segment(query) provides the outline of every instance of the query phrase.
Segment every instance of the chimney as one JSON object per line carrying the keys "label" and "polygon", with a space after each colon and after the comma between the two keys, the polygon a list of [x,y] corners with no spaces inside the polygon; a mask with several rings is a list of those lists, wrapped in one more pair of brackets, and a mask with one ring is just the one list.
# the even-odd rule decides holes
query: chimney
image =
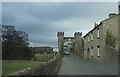
{"label": "chimney", "polygon": [[116,14],[114,13],[110,13],[109,16],[109,18],[116,16]]}
{"label": "chimney", "polygon": [[97,26],[96,21],[94,24],[94,28]]}

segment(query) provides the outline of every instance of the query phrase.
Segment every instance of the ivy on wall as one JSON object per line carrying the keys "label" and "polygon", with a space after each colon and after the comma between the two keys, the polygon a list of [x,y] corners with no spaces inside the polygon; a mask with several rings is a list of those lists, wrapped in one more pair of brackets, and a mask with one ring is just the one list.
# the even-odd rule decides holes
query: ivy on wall
{"label": "ivy on wall", "polygon": [[84,40],[83,37],[81,43],[82,41],[82,46],[84,50]]}
{"label": "ivy on wall", "polygon": [[105,40],[105,44],[114,48],[115,48],[116,44],[116,38],[114,34],[113,35],[112,31],[107,31],[107,34]]}

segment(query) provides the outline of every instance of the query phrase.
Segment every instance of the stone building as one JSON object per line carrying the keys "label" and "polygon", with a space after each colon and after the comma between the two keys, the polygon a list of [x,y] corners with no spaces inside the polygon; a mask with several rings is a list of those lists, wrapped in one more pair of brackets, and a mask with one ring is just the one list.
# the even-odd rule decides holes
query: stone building
{"label": "stone building", "polygon": [[106,19],[100,22],[100,24],[94,24],[94,28],[90,31],[84,36],[84,58],[91,60],[93,60],[101,62],[116,63],[114,64],[118,63],[118,49],[119,51],[118,44],[118,17],[120,17],[120,14],[116,14],[113,13],[109,14],[109,18]]}

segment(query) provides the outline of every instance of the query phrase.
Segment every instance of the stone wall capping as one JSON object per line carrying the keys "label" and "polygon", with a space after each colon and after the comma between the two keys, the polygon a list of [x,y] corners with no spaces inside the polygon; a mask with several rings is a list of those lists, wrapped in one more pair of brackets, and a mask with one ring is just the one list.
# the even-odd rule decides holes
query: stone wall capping
{"label": "stone wall capping", "polygon": [[[60,63],[60,60],[62,59],[58,58],[58,54],[56,57],[49,61],[44,64],[42,64],[29,68],[21,70],[23,71],[18,71],[11,74],[8,74],[1,77],[11,77],[13,75],[21,76],[22,75],[51,75],[51,73],[52,71],[50,70],[55,68],[55,64],[56,66],[59,61]],[[55,72],[56,74],[56,71]]]}

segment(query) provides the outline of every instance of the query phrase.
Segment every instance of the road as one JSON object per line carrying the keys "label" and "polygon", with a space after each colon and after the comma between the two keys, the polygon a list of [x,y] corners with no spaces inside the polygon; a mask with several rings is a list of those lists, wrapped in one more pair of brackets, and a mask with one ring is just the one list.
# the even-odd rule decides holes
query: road
{"label": "road", "polygon": [[71,55],[65,55],[62,62],[60,69],[58,73],[58,75],[117,75],[118,73],[118,66],[117,65],[107,64],[100,63],[88,61],[88,60],[81,59],[77,56],[73,54]]}

